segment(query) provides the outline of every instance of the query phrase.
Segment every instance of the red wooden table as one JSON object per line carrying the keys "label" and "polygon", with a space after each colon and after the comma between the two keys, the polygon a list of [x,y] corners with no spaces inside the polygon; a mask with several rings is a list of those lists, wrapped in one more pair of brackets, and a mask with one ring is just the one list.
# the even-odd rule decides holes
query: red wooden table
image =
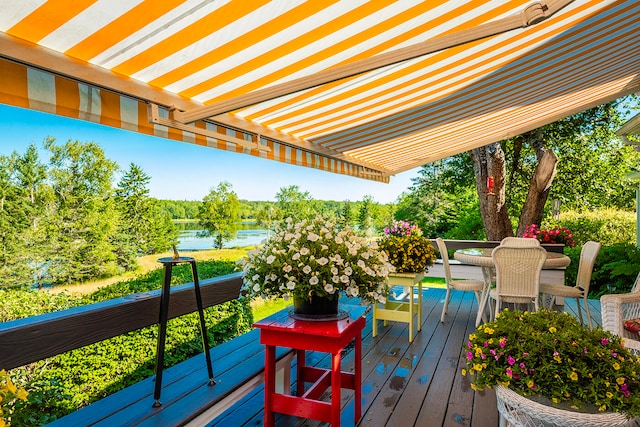
{"label": "red wooden table", "polygon": [[[284,311],[254,323],[254,327],[260,329],[260,342],[266,346],[265,367],[265,390],[264,425],[270,427],[274,425],[274,412],[327,422],[334,426],[340,426],[341,388],[352,389],[355,393],[355,424],[361,417],[361,359],[362,330],[365,325],[365,307],[352,306],[345,317],[339,320],[321,321],[295,320]],[[295,396],[275,392],[275,351],[277,346],[293,348],[297,356],[297,384]],[[328,353],[332,355],[331,369],[306,366],[305,355],[306,350]],[[355,340],[354,372],[341,372],[341,351]],[[331,402],[317,400],[331,386]],[[305,392],[305,382],[313,383]]]}

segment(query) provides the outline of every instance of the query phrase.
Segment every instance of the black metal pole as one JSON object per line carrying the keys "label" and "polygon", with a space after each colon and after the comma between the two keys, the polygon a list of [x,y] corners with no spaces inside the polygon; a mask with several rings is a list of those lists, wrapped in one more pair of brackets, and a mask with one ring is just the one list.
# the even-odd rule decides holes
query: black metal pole
{"label": "black metal pole", "polygon": [[173,262],[163,262],[164,266],[163,279],[163,285],[160,302],[159,324],[159,328],[157,344],[155,377],[154,400],[153,406],[157,407],[161,406],[160,398],[162,385],[162,378],[164,359],[164,355],[168,317],[168,312],[170,296],[170,289],[172,273],[172,266]]}
{"label": "black metal pole", "polygon": [[215,383],[210,353],[205,319],[204,316],[202,298],[199,284],[199,280],[195,260],[190,262],[192,271],[197,306],[199,314],[203,348],[205,354],[209,378],[209,385],[215,385]]}

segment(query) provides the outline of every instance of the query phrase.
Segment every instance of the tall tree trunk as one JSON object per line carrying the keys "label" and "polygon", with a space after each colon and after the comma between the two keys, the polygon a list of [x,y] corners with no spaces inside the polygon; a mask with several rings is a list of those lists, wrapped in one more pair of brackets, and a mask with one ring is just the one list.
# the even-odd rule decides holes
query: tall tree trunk
{"label": "tall tree trunk", "polygon": [[556,173],[556,167],[558,159],[554,152],[544,147],[544,143],[541,139],[540,133],[535,131],[528,134],[531,138],[529,142],[535,150],[538,159],[538,163],[531,181],[527,196],[520,215],[517,232],[517,236],[522,236],[529,224],[540,224],[543,216],[545,204],[548,198],[552,183]]}
{"label": "tall tree trunk", "polygon": [[[471,151],[481,214],[487,239],[492,240],[499,240],[514,235],[505,202],[505,180],[506,174],[505,155],[499,143],[494,143]],[[492,178],[494,185],[491,195],[488,190],[488,178]]]}
{"label": "tall tree trunk", "polygon": [[[500,143],[494,143],[471,151],[481,214],[486,234],[488,240],[500,240],[506,237],[514,235],[506,205],[506,166],[505,155]],[[519,136],[515,143],[515,148],[511,170],[511,180],[520,172],[520,150],[523,145],[527,144],[534,148],[538,161],[519,219],[517,231],[515,235],[519,236],[523,235],[527,225],[534,223],[539,225],[543,217],[544,209],[556,171],[556,166],[558,159],[554,152],[545,147],[541,131],[538,129]],[[489,194],[487,181],[489,177],[493,178],[493,194]]]}

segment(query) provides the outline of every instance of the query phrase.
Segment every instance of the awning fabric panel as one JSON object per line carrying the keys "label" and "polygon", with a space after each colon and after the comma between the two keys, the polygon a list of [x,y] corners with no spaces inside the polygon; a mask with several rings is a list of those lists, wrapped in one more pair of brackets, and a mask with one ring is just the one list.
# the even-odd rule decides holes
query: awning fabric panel
{"label": "awning fabric panel", "polygon": [[[564,6],[565,0],[502,0],[480,1],[444,0],[347,0],[215,0],[97,0],[26,0],[2,3],[0,17],[0,59],[0,67],[11,72],[0,75],[0,102],[98,122],[139,132],[385,182],[389,175],[513,136],[624,95],[640,91],[640,0],[575,0]],[[157,104],[164,116],[175,119],[172,107],[187,112],[236,100],[241,97],[325,73],[368,61],[415,46],[494,27],[500,30],[346,78],[311,85],[305,89],[195,120],[192,125],[268,146],[272,151],[251,150],[227,141],[150,123],[146,104]],[[553,9],[554,13],[539,22],[529,14]]]}
{"label": "awning fabric panel", "polygon": [[[57,75],[0,58],[0,103],[93,122],[140,133],[239,153],[243,153],[296,165],[302,166],[384,182],[388,182],[389,177],[364,167],[285,145],[262,137],[261,143],[271,148],[269,152],[247,149],[233,143],[155,124],[149,123],[147,103],[136,99]],[[234,137],[250,141],[256,137],[233,128],[200,121],[194,125]],[[160,111],[164,117],[168,117],[169,113],[165,109]]]}

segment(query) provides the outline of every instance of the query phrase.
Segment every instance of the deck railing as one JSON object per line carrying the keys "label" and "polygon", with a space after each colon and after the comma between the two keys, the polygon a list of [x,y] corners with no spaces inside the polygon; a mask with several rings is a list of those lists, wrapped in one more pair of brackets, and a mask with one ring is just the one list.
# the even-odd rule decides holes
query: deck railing
{"label": "deck railing", "polygon": [[[149,292],[138,293],[98,303],[16,320],[0,323],[0,369],[11,369],[53,356],[158,323],[158,318],[160,303],[160,289]],[[235,299],[239,296],[242,283],[241,272],[200,281],[204,308]],[[197,311],[195,299],[193,295],[193,282],[172,287],[169,319]],[[446,240],[447,247],[451,250],[474,247],[496,247],[500,242],[494,241],[462,240]],[[562,250],[563,245],[549,245],[548,250]]]}

